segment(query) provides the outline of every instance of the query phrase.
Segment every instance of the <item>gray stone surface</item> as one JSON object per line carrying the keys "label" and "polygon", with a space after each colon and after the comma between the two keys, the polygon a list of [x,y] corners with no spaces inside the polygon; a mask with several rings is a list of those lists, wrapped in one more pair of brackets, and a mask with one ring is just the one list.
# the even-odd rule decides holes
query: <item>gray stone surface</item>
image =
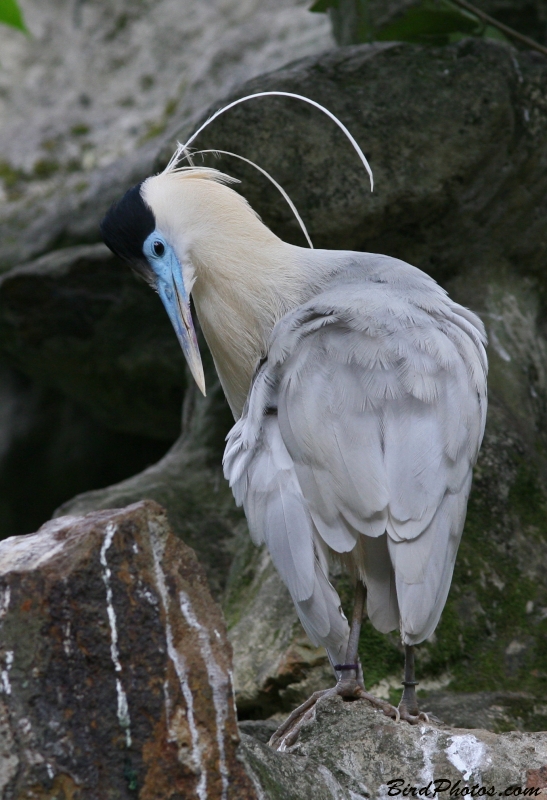
{"label": "gray stone surface", "polygon": [[[491,338],[491,403],[485,443],[478,467],[452,593],[436,636],[418,650],[419,676],[434,679],[447,675],[450,689],[469,692],[516,691],[540,697],[544,689],[547,592],[546,398],[547,382],[542,298],[545,287],[544,215],[547,204],[547,63],[542,57],[490,42],[469,41],[441,49],[389,44],[341,49],[294,64],[241,86],[233,96],[271,88],[301,92],[326,104],[350,127],[372,162],[376,183],[372,196],[356,157],[333,124],[317,112],[287,100],[260,100],[222,117],[196,142],[201,146],[220,146],[241,152],[271,171],[292,195],[317,246],[361,248],[399,256],[430,272],[460,301],[483,315]],[[120,272],[99,245],[89,250],[67,249],[7,273],[0,288],[3,349],[19,368],[46,379],[85,401],[113,423],[148,432],[174,430],[177,409],[168,403],[160,420],[155,395],[183,383],[175,341],[156,299]],[[184,437],[159,464],[120,484],[76,499],[63,507],[65,512],[110,507],[152,496],[166,505],[176,531],[192,544],[207,567],[214,593],[223,598],[237,657],[235,679],[240,705],[247,716],[257,716],[295,704],[309,690],[330,681],[323,657],[305,643],[286,594],[265,556],[247,545],[241,516],[234,508],[219,470],[224,436],[231,423],[217,387],[206,402],[189,403]],[[285,203],[253,172],[222,160],[218,166],[244,179],[241,189],[268,224],[287,240],[302,241]],[[361,647],[368,683],[400,680],[402,657],[396,636],[382,638],[366,624]],[[159,137],[148,143],[149,162],[138,160],[139,171],[164,162],[173,146]],[[118,195],[127,177],[125,155],[99,174]],[[91,321],[83,335],[77,328],[69,288],[91,305]],[[100,178],[87,198],[96,220],[103,197]],[[173,127],[182,136],[196,124],[173,115]],[[42,296],[60,319],[57,329],[42,312]],[[339,579],[343,602],[351,603],[351,586]],[[211,364],[207,365],[207,382],[214,387]],[[100,293],[103,280],[110,289],[106,298]]]}
{"label": "gray stone surface", "polygon": [[98,241],[97,221],[122,188],[149,174],[158,144],[177,120],[190,118],[238,83],[295,58],[324,50],[333,45],[327,18],[307,13],[305,0],[215,0],[211,2],[167,0],[152,3],[123,0],[55,0],[46,4],[33,0],[22,0],[21,4],[31,37],[0,25],[0,185],[2,189],[0,216],[0,264],[5,268],[22,262],[62,244]]}
{"label": "gray stone surface", "polygon": [[452,693],[440,691],[432,691],[425,693],[421,703],[424,710],[443,720],[449,720],[451,727],[470,728],[480,728],[498,732],[517,730],[547,730],[547,706],[541,697],[536,697],[526,692],[496,692]]}
{"label": "gray stone surface", "polygon": [[[535,796],[544,795],[547,784],[547,738],[545,734],[512,732],[499,735],[483,730],[452,729],[437,725],[425,724],[414,727],[391,721],[364,701],[347,702],[335,697],[317,707],[314,719],[303,727],[298,741],[284,752],[275,752],[262,742],[263,730],[259,728],[254,737],[243,732],[241,749],[247,769],[261,787],[265,798],[293,800],[380,800],[392,796],[469,796],[474,787],[475,796],[503,796],[506,790],[517,796],[516,787],[539,790]],[[439,793],[435,794],[434,781],[444,781],[436,785]],[[254,730],[245,724],[241,730]]]}

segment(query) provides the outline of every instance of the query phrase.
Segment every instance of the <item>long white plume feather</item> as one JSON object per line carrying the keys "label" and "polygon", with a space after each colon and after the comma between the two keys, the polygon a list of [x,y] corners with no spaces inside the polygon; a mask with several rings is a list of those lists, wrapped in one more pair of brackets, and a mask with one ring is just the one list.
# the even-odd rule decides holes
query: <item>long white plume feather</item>
{"label": "long white plume feather", "polygon": [[214,120],[223,113],[239,104],[243,103],[250,99],[267,96],[280,96],[289,97],[303,101],[319,109],[335,122],[344,133],[356,151],[366,170],[370,178],[371,192],[373,189],[373,174],[369,164],[359,145],[344,124],[331,112],[323,106],[315,101],[301,95],[293,93],[280,91],[268,91],[253,94],[236,100],[224,107],[218,110],[189,138],[185,144],[179,146],[173,157],[170,161],[165,171],[170,171],[172,164],[176,162],[187,150],[192,143],[203,130]]}
{"label": "long white plume feather", "polygon": [[214,149],[195,151],[192,156],[210,153],[227,155],[241,160],[249,164],[254,167],[270,180],[274,186],[278,189],[290,207],[296,218],[311,249],[313,249],[313,244],[303,221],[289,196],[283,188],[268,172],[252,161],[238,154],[227,151]]}

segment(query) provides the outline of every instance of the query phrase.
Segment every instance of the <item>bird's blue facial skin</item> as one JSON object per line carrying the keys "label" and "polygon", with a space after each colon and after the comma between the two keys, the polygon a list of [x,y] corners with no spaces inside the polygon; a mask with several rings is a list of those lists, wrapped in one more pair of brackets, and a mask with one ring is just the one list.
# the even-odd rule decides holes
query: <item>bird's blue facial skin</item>
{"label": "bird's blue facial skin", "polygon": [[201,391],[205,394],[203,371],[196,335],[192,320],[189,297],[184,284],[181,265],[175,251],[160,231],[154,230],[143,243],[143,253],[156,277],[156,288],[170,319],[191,371]]}
{"label": "bird's blue facial skin", "polygon": [[182,278],[182,268],[173,248],[168,244],[165,238],[159,231],[155,230],[148,236],[143,245],[143,252],[157,279],[156,288],[169,314],[169,305],[176,304],[174,289],[176,287],[180,297],[185,303],[190,302]]}

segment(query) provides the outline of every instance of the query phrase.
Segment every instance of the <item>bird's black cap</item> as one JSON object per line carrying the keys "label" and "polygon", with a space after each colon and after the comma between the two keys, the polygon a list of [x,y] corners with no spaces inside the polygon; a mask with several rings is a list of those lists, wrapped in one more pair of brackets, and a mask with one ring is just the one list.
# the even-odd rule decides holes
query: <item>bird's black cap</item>
{"label": "bird's black cap", "polygon": [[153,282],[153,273],[143,254],[143,245],[148,236],[155,230],[156,222],[152,210],[144,201],[141,194],[142,181],[126,192],[120,200],[112,205],[100,224],[100,229],[105,243],[114,254],[130,263],[148,282]]}

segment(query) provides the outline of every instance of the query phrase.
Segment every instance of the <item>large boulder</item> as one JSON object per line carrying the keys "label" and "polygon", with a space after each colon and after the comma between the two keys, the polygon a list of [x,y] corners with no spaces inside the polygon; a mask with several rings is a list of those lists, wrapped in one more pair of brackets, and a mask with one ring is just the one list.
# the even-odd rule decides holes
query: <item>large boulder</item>
{"label": "large boulder", "polygon": [[367,702],[345,702],[338,697],[322,702],[316,709],[314,718],[303,727],[296,743],[281,753],[272,751],[264,742],[267,726],[256,727],[246,722],[241,728],[250,732],[242,737],[242,753],[248,771],[262,787],[267,798],[283,797],[287,800],[383,800],[388,797],[453,797],[544,796],[547,788],[547,738],[545,734],[512,732],[498,735],[482,730],[451,729],[442,725],[421,724],[415,727],[394,722],[371,708]]}
{"label": "large boulder", "polygon": [[206,577],[192,550],[173,536],[162,508],[148,501],[120,510],[59,519],[44,526],[35,534],[7,539],[0,544],[0,613],[2,666],[0,680],[0,794],[7,800],[60,797],[81,800],[136,797],[146,800],[190,798],[236,800],[257,796],[237,756],[238,738],[231,677],[231,653],[222,616],[208,591]]}
{"label": "large boulder", "polygon": [[182,120],[199,113],[220,94],[252,76],[283,64],[297,56],[321,52],[334,44],[326,17],[308,13],[306,0],[241,0],[185,1],[183,10],[177,0],[142,3],[120,0],[104,2],[20,0],[30,36],[0,24],[0,272],[47,253],[24,275],[13,276],[0,304],[11,321],[1,334],[1,376],[2,410],[0,417],[0,536],[34,530],[61,502],[78,492],[117,481],[156,461],[180,433],[180,403],[185,384],[181,356],[152,294],[136,283],[103,248],[87,250],[82,245],[100,242],[98,222],[112,200],[151,171],[163,142],[171,141]]}

